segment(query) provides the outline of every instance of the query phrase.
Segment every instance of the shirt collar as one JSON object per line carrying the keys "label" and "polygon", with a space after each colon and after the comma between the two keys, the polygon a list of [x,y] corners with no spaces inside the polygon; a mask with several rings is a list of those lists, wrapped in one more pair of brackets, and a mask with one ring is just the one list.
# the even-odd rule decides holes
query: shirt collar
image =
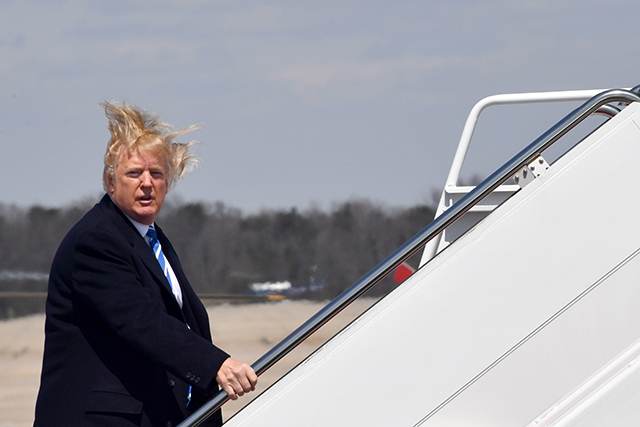
{"label": "shirt collar", "polygon": [[124,214],[131,222],[141,235],[143,237],[145,237],[147,233],[149,228],[151,227],[150,225],[146,225],[134,220],[125,214]]}
{"label": "shirt collar", "polygon": [[[148,231],[148,229],[152,226],[144,224],[143,224],[135,220],[134,220],[126,214],[127,213],[122,212],[127,218],[134,226],[144,239]],[[114,204],[113,200],[110,195],[109,196]]]}

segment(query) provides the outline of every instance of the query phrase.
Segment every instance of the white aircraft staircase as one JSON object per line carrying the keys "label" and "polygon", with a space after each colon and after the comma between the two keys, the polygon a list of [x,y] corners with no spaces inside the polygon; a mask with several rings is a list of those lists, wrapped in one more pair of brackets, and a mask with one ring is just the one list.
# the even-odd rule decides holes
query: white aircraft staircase
{"label": "white aircraft staircase", "polygon": [[[631,190],[640,187],[640,98],[632,91],[614,90],[601,93],[583,104],[457,202],[442,211],[432,223],[253,365],[258,373],[264,372],[290,349],[484,199],[515,174],[530,173],[543,151],[583,119],[599,110],[614,116],[538,175],[514,189],[514,194],[424,265],[395,290],[382,299],[224,424],[229,427],[276,426],[471,426],[640,426],[640,228],[637,224],[640,200]],[[181,426],[195,426],[229,397],[223,391]],[[611,110],[621,102],[629,104],[618,113]]]}

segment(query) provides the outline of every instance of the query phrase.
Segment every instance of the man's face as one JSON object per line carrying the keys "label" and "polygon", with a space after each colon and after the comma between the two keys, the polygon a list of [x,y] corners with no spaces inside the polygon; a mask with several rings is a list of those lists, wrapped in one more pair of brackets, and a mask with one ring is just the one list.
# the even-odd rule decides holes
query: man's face
{"label": "man's face", "polygon": [[108,179],[107,191],[117,206],[131,218],[141,223],[148,225],[152,224],[160,211],[168,190],[168,183],[167,179],[168,167],[166,159],[162,156],[158,156],[152,153],[135,151],[130,157],[126,152],[121,152],[114,176]]}

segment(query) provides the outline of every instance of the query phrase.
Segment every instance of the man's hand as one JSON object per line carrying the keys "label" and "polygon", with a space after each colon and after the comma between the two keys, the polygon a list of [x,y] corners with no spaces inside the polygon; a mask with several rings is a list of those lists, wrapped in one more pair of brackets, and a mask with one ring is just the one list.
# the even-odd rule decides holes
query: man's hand
{"label": "man's hand", "polygon": [[216,381],[229,396],[231,400],[237,400],[238,396],[243,396],[244,394],[254,390],[257,383],[257,376],[252,368],[245,363],[229,358],[228,357],[222,365],[216,376]]}

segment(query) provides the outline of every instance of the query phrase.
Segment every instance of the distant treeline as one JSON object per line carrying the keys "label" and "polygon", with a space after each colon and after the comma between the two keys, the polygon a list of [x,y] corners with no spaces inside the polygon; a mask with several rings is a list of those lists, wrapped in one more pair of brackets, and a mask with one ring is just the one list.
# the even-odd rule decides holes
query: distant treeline
{"label": "distant treeline", "polygon": [[[260,282],[288,281],[303,291],[296,294],[298,298],[326,299],[333,298],[356,281],[431,221],[434,211],[431,206],[423,205],[403,209],[386,207],[364,200],[352,200],[337,205],[329,211],[314,209],[266,210],[250,215],[218,202],[213,204],[199,203],[166,204],[157,222],[169,237],[196,292],[203,294],[250,294],[250,284]],[[94,202],[86,201],[62,208],[0,206],[0,292],[45,292],[47,284],[43,277],[48,273],[51,261],[60,242],[69,229],[90,209]],[[20,298],[0,298],[0,319],[42,311],[45,299]],[[389,291],[396,284],[388,277],[371,291],[379,295]],[[324,286],[314,291],[304,289],[314,284]]]}

